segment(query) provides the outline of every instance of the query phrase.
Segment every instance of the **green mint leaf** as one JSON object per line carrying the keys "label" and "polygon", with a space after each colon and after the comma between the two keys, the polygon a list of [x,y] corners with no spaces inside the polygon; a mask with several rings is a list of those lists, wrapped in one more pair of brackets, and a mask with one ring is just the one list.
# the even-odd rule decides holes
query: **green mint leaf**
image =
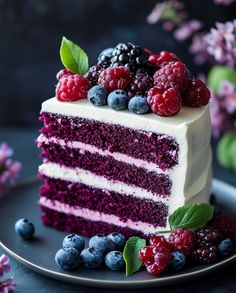
{"label": "green mint leaf", "polygon": [[89,65],[88,64],[88,57],[84,50],[74,43],[66,38],[67,37],[63,37],[62,40],[60,50],[60,54],[61,60],[64,66],[68,69],[74,73],[81,75],[84,75],[88,70]]}
{"label": "green mint leaf", "polygon": [[169,224],[172,230],[176,228],[181,228],[196,229],[204,225],[209,221],[212,219],[214,211],[213,207],[207,204],[203,203],[199,204],[192,204],[184,206],[179,208],[175,211],[169,216]]}
{"label": "green mint leaf", "polygon": [[127,241],[123,252],[123,256],[126,264],[126,275],[127,277],[138,271],[141,268],[142,264],[142,263],[139,258],[138,253],[140,249],[146,245],[146,240],[138,237],[136,236],[132,236],[134,237],[130,237]]}
{"label": "green mint leaf", "polygon": [[235,157],[236,151],[236,134],[234,133],[226,133],[220,140],[217,145],[217,149],[216,152],[217,158],[220,164],[224,167],[231,169],[236,172],[236,155]]}

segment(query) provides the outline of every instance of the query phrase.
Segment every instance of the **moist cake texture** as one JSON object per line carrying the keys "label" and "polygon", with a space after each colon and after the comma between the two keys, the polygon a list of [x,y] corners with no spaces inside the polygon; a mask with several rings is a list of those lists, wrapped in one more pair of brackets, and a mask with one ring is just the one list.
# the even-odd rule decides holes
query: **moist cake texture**
{"label": "moist cake texture", "polygon": [[45,224],[55,228],[89,236],[100,233],[120,232],[126,236],[137,235],[145,236],[168,228],[167,218],[169,214],[179,207],[189,203],[208,202],[209,198],[211,181],[210,119],[208,106],[197,108],[183,107],[178,115],[170,117],[161,117],[151,113],[141,116],[125,111],[116,112],[107,106],[95,107],[86,100],[64,103],[52,98],[42,104],[40,118],[44,124],[37,142],[42,151],[43,164],[39,168],[39,173],[44,182],[40,189],[40,198],[39,203],[42,210],[42,219]]}

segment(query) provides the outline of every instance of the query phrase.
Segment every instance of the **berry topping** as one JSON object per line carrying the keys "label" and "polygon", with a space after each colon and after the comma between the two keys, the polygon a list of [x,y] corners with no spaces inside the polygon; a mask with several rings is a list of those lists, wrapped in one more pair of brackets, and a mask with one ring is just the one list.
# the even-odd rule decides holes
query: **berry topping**
{"label": "berry topping", "polygon": [[219,254],[222,256],[227,256],[232,252],[233,248],[233,244],[231,239],[227,238],[227,239],[221,241],[218,247]]}
{"label": "berry topping", "polygon": [[139,252],[139,257],[142,262],[146,265],[148,265],[153,264],[154,260],[154,250],[153,252],[154,247],[152,246],[144,246]]}
{"label": "berry topping", "polygon": [[144,114],[148,112],[149,110],[149,106],[145,97],[139,96],[133,96],[135,97],[131,98],[128,104],[128,107],[130,111],[135,113],[138,114]]}
{"label": "berry topping", "polygon": [[60,79],[65,77],[69,75],[74,75],[74,73],[69,70],[65,68],[61,70],[57,73],[56,78],[59,82],[60,80]]}
{"label": "berry topping", "polygon": [[173,251],[172,254],[172,258],[170,268],[171,266],[171,269],[176,271],[182,269],[184,266],[186,262],[186,258],[184,254],[182,252],[178,251]]}
{"label": "berry topping", "polygon": [[158,54],[153,54],[149,56],[149,61],[153,64],[157,66],[159,66],[166,62],[177,61],[181,61],[174,53],[166,51],[162,51]]}
{"label": "berry topping", "polygon": [[94,85],[88,92],[87,98],[93,105],[98,106],[102,106],[106,104],[107,104],[107,94],[108,96],[106,89],[98,85]]}
{"label": "berry topping", "polygon": [[91,247],[99,249],[103,254],[105,254],[115,249],[115,244],[113,243],[111,239],[106,236],[102,234],[98,234],[90,238],[89,242],[89,246],[91,249]]}
{"label": "berry topping", "polygon": [[113,91],[117,89],[126,90],[129,86],[132,78],[129,69],[123,66],[119,66],[119,67],[108,68],[102,71],[99,76],[98,83],[103,87],[109,92]]}
{"label": "berry topping", "polygon": [[128,105],[128,97],[125,91],[121,90],[115,90],[109,94],[107,102],[108,102],[109,107],[117,111],[126,109]]}
{"label": "berry topping", "polygon": [[236,224],[234,218],[231,216],[226,214],[222,214],[215,217],[212,224],[213,227],[218,229],[221,233],[223,238],[234,238],[236,234]]}
{"label": "berry topping", "polygon": [[115,249],[121,251],[122,251],[126,243],[126,239],[125,236],[119,233],[115,232],[114,232],[110,234],[106,237],[110,238],[115,245]]}
{"label": "berry topping", "polygon": [[187,106],[195,107],[199,107],[204,106],[208,104],[210,99],[210,92],[204,82],[198,79],[193,79],[195,80],[189,80],[187,89],[184,93],[183,98],[183,104]]}
{"label": "berry topping", "polygon": [[187,255],[191,253],[194,247],[195,241],[194,233],[192,231],[185,228],[177,228],[170,234],[169,239],[169,243],[177,250],[178,250]]}
{"label": "berry topping", "polygon": [[218,245],[222,237],[220,232],[219,230],[209,226],[205,226],[205,227],[200,228],[195,231],[195,235],[196,243],[197,247],[209,247],[213,245],[215,246]]}
{"label": "berry topping", "polygon": [[91,86],[93,86],[97,84],[99,76],[102,70],[102,67],[99,65],[95,65],[91,67],[90,67],[86,74],[84,76],[90,83]]}
{"label": "berry topping", "polygon": [[129,91],[128,94],[129,98],[133,97],[134,96],[147,96],[149,89],[153,87],[153,80],[150,76],[145,73],[139,73],[135,75],[130,85]]}
{"label": "berry topping", "polygon": [[68,235],[64,238],[62,246],[64,247],[62,248],[69,247],[77,249],[77,251],[81,252],[84,249],[85,243],[84,239],[80,236],[75,234],[72,234]]}
{"label": "berry topping", "polygon": [[171,88],[175,88],[181,94],[184,92],[187,87],[188,83],[188,75],[186,65],[180,62],[169,62],[161,67],[161,69],[157,71],[156,72],[153,77],[154,79],[154,84],[159,87],[163,88],[165,90]]}
{"label": "berry topping", "polygon": [[162,247],[166,248],[166,249],[171,251],[172,250],[172,246],[167,241],[165,237],[164,236],[160,236],[156,235],[150,238],[150,245],[154,246],[160,248],[158,247]]}
{"label": "berry topping", "polygon": [[75,101],[87,97],[87,92],[89,88],[89,83],[87,79],[79,75],[75,74],[76,75],[70,75],[66,76],[59,81],[56,87],[56,96],[59,101]]}
{"label": "berry topping", "polygon": [[23,239],[28,240],[32,238],[35,232],[35,228],[33,224],[27,219],[19,219],[15,224],[15,232],[23,238]]}
{"label": "berry topping", "polygon": [[69,247],[65,247],[65,248],[58,250],[55,256],[55,260],[58,266],[62,268],[64,270],[71,271],[77,269],[81,266],[80,254],[79,253],[75,248]]}
{"label": "berry topping", "polygon": [[148,97],[147,99],[148,103],[150,106],[152,111],[158,115],[163,116],[171,116],[176,114],[180,111],[181,105],[181,100],[178,92],[174,88],[170,88],[166,90],[164,90],[161,88],[157,87],[153,87],[148,93]]}
{"label": "berry topping", "polygon": [[107,48],[102,51],[98,57],[98,63],[101,67],[106,68],[110,66],[111,60],[113,49],[114,48]]}
{"label": "berry topping", "polygon": [[209,247],[203,248],[203,247],[195,249],[192,253],[193,258],[197,263],[202,264],[207,264],[215,262],[217,258],[217,250],[215,246],[211,246]]}
{"label": "berry topping", "polygon": [[145,72],[150,72],[151,67],[151,63],[148,61],[149,55],[144,49],[137,45],[131,44],[133,43],[119,43],[114,49],[112,53],[111,64],[111,66],[124,66],[130,70],[131,72],[135,73],[140,69],[144,69]]}
{"label": "berry topping", "polygon": [[154,257],[154,263],[146,266],[147,271],[153,275],[158,275],[162,272],[170,265],[171,261],[171,253],[170,251],[163,248],[160,248],[155,252]]}
{"label": "berry topping", "polygon": [[105,257],[105,263],[108,268],[113,271],[118,271],[122,270],[125,266],[125,262],[124,261],[122,252],[118,251],[110,251]]}
{"label": "berry topping", "polygon": [[100,267],[103,262],[104,257],[100,249],[94,247],[90,247],[83,250],[82,251],[80,257],[81,255],[81,259],[85,267],[89,269],[94,269]]}

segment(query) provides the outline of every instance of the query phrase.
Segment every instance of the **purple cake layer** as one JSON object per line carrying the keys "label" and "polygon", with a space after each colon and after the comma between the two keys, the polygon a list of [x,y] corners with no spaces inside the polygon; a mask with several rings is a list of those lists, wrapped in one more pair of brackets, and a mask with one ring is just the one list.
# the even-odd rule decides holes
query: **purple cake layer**
{"label": "purple cake layer", "polygon": [[140,131],[117,125],[109,124],[98,121],[66,116],[44,112],[42,112],[40,118],[44,123],[45,126],[40,131],[48,137],[53,136],[67,140],[79,141],[84,143],[93,145],[102,149],[107,149],[112,152],[118,152],[129,155],[135,158],[145,160],[157,164],[162,170],[171,169],[178,164],[178,159],[179,147],[175,139],[169,136],[145,131]]}
{"label": "purple cake layer", "polygon": [[98,154],[94,153],[94,154],[87,151],[81,151],[80,149],[66,148],[62,147],[59,145],[51,143],[47,144],[42,142],[41,148],[43,149],[41,156],[47,160],[53,162],[69,167],[73,168],[78,167],[82,169],[87,170],[99,176],[102,176],[110,180],[114,180],[122,182],[131,185],[137,186],[144,189],[163,196],[169,196],[170,194],[172,184],[170,179],[168,175],[158,174],[153,171],[151,172],[143,168],[139,168],[133,165],[116,160],[110,156],[102,156]]}
{"label": "purple cake layer", "polygon": [[116,232],[121,233],[127,237],[134,236],[134,235],[147,238],[147,234],[146,236],[142,233],[138,231],[127,228],[124,228],[114,225],[103,222],[97,222],[84,219],[80,217],[76,217],[72,215],[67,215],[63,213],[57,212],[45,207],[41,207],[42,213],[42,220],[44,224],[52,227],[58,230],[71,232],[83,235],[89,237],[101,233],[108,234],[112,232]]}
{"label": "purple cake layer", "polygon": [[128,219],[135,221],[139,221],[165,228],[168,214],[168,208],[165,204],[144,199],[136,198],[132,196],[123,195],[115,192],[89,187],[83,184],[70,182],[43,176],[45,183],[41,186],[40,191],[41,196],[45,197],[52,200],[56,200],[71,206],[77,206],[88,209],[118,216],[121,220],[125,221]]}

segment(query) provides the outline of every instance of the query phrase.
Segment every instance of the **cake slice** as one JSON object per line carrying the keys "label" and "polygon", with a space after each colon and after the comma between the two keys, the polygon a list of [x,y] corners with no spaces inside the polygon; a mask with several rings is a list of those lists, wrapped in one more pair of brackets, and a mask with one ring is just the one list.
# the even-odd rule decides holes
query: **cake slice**
{"label": "cake slice", "polygon": [[161,117],[151,113],[144,115],[137,115],[127,110],[116,112],[107,106],[95,107],[87,100],[63,103],[53,98],[42,103],[41,116],[44,126],[38,139],[38,144],[42,151],[43,164],[39,167],[39,172],[44,181],[40,191],[41,196],[39,201],[42,211],[42,222],[57,229],[64,230],[89,236],[99,233],[108,233],[116,231],[128,236],[133,235],[146,235],[153,234],[157,231],[168,229],[168,215],[179,207],[189,203],[208,202],[209,198],[211,183],[210,119],[208,106],[196,108],[182,107],[178,115],[170,117]]}

